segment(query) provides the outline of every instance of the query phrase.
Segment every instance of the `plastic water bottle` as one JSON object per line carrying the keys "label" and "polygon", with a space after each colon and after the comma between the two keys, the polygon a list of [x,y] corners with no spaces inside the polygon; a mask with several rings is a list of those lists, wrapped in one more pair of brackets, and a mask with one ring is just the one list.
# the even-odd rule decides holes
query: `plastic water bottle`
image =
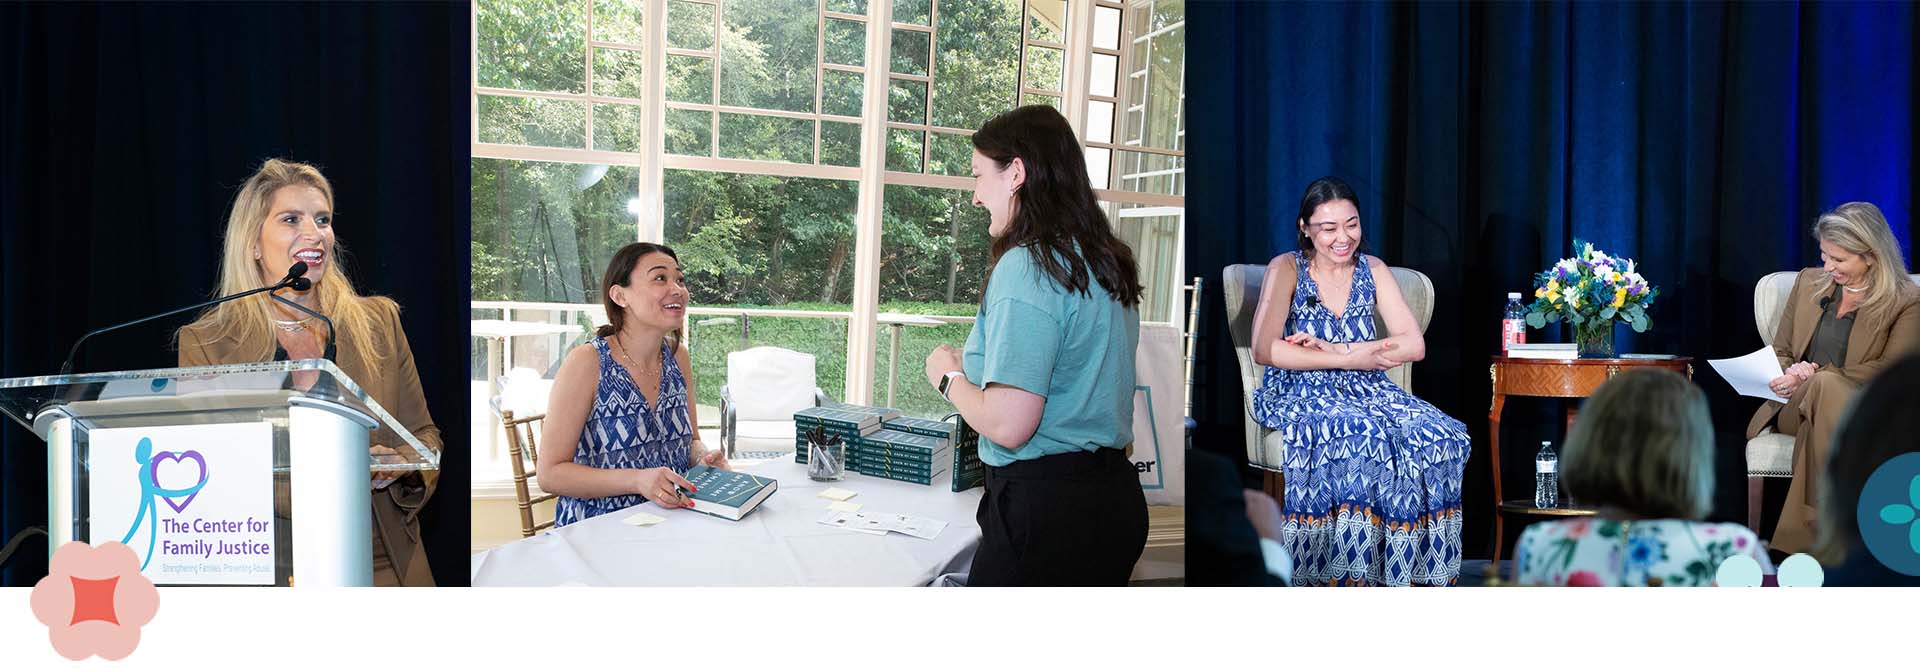
{"label": "plastic water bottle", "polygon": [[1549,441],[1543,441],[1541,449],[1536,457],[1536,486],[1535,503],[1537,508],[1556,508],[1558,502],[1557,457]]}
{"label": "plastic water bottle", "polygon": [[1525,342],[1526,310],[1520,301],[1521,293],[1511,292],[1507,294],[1508,301],[1504,311],[1502,326],[1502,355],[1509,355],[1511,345]]}

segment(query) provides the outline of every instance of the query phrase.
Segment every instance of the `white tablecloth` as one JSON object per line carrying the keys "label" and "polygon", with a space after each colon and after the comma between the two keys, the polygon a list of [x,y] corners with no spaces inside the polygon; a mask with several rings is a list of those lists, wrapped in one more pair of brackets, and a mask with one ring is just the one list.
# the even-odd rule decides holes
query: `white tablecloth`
{"label": "white tablecloth", "polygon": [[[663,510],[648,502],[514,542],[474,556],[470,570],[472,586],[890,585],[926,585],[942,574],[968,571],[982,535],[974,517],[983,492],[978,488],[955,494],[945,486],[929,487],[850,473],[839,483],[814,483],[790,457],[780,460],[735,462],[742,471],[778,480],[779,490],[745,519],[735,522],[683,509]],[[901,513],[945,521],[949,523],[936,539],[926,540],[897,533],[875,536],[818,524],[830,501],[816,495],[831,486],[859,493],[849,501],[863,505],[860,511]],[[666,521],[648,527],[633,526],[622,521],[638,511],[666,517]]]}

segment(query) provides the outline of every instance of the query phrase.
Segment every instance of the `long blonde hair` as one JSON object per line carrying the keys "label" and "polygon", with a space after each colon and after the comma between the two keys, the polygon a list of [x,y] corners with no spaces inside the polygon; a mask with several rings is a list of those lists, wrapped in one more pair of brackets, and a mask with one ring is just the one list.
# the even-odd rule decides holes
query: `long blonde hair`
{"label": "long blonde hair", "polygon": [[[1907,265],[1898,242],[1894,236],[1886,219],[1878,207],[1869,202],[1849,202],[1822,214],[1811,231],[1817,240],[1831,243],[1850,253],[1873,259],[1866,276],[1868,290],[1859,310],[1873,314],[1892,306],[1898,295],[1910,282]],[[1832,291],[1833,283],[1831,277],[1823,273],[1818,277],[1814,294],[1816,300],[1823,298]]]}
{"label": "long blonde hair", "polygon": [[[275,158],[266,160],[236,194],[226,227],[218,285],[212,294],[213,298],[251,290],[279,277],[261,277],[262,263],[253,256],[276,192],[283,187],[305,185],[318,189],[325,199],[329,210],[334,208],[334,195],[328,180],[312,165]],[[337,241],[320,277],[312,277],[319,302],[315,310],[332,318],[339,337],[355,341],[361,367],[371,369],[385,356],[373,339],[373,323],[378,316],[376,308],[398,309],[385,297],[362,297],[347,278],[342,245]],[[263,296],[227,302],[208,308],[188,328],[196,329],[203,342],[232,339],[245,360],[270,360],[277,344],[273,331],[273,300]]]}

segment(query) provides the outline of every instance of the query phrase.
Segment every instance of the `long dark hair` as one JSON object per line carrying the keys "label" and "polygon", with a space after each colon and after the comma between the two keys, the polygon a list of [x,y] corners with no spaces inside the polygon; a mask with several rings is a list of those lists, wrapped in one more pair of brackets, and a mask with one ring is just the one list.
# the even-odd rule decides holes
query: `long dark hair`
{"label": "long dark hair", "polygon": [[[1298,216],[1294,222],[1298,249],[1304,258],[1312,260],[1314,253],[1312,240],[1301,224],[1312,225],[1311,217],[1318,206],[1334,201],[1345,200],[1353,204],[1357,215],[1360,211],[1360,202],[1350,186],[1338,178],[1327,176],[1317,179],[1310,183],[1302,197]],[[1355,252],[1364,252],[1369,248],[1364,233]]]}
{"label": "long dark hair", "polygon": [[[677,254],[668,246],[645,242],[634,242],[618,249],[609,262],[600,284],[600,297],[609,323],[596,328],[596,335],[603,338],[617,335],[622,329],[626,309],[613,301],[609,293],[610,288],[617,285],[627,288],[632,273],[641,258],[654,253],[663,253],[678,262]],[[681,338],[681,330],[675,329],[667,339],[676,346]]]}
{"label": "long dark hair", "polygon": [[1118,303],[1137,308],[1143,292],[1133,251],[1117,238],[1093,194],[1082,149],[1066,119],[1055,108],[1031,104],[991,117],[971,138],[973,147],[1004,170],[1016,157],[1023,161],[1026,179],[1019,190],[1006,233],[991,242],[991,255],[996,263],[1005,252],[1017,247],[1031,247],[1036,264],[1068,292],[1090,295],[1089,273]]}

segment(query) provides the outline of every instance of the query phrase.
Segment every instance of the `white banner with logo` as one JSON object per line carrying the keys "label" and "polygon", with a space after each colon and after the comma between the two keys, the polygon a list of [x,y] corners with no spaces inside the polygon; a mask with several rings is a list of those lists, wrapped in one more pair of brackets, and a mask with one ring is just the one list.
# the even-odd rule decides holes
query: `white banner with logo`
{"label": "white banner with logo", "polygon": [[1178,327],[1142,324],[1136,356],[1136,379],[1132,461],[1140,476],[1140,481],[1149,505],[1184,505],[1184,497],[1183,340]]}
{"label": "white banner with logo", "polygon": [[88,523],[90,543],[123,542],[142,560],[142,573],[157,584],[274,584],[274,527],[272,477],[273,425],[263,422],[101,429],[89,431]]}

